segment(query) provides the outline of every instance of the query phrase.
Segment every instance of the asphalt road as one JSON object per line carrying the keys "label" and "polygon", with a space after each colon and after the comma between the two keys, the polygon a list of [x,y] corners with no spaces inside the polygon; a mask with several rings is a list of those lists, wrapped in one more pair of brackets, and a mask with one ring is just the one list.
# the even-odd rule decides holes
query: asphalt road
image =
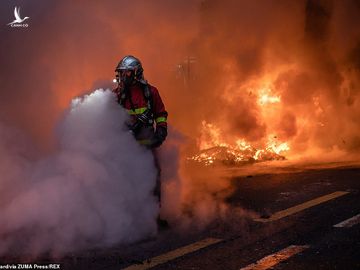
{"label": "asphalt road", "polygon": [[160,232],[156,238],[146,240],[140,243],[103,250],[95,250],[67,257],[60,261],[62,269],[102,269],[106,270],[125,269],[227,269],[285,269],[290,270],[299,269],[303,270],[316,269],[360,269],[360,227],[359,218],[345,227],[335,227],[333,226],[360,214],[360,166],[338,167],[328,169],[311,169],[238,176],[231,179],[234,192],[226,198],[226,203],[233,209],[240,209],[252,215],[232,215],[215,221],[205,228],[185,232],[171,229]]}

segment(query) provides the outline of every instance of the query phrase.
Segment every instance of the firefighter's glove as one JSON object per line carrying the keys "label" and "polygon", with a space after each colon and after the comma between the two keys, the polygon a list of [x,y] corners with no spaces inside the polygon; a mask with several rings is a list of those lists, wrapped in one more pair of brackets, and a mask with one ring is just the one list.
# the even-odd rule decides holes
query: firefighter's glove
{"label": "firefighter's glove", "polygon": [[157,126],[154,136],[151,141],[150,148],[156,148],[160,146],[164,141],[166,139],[167,133],[167,127]]}

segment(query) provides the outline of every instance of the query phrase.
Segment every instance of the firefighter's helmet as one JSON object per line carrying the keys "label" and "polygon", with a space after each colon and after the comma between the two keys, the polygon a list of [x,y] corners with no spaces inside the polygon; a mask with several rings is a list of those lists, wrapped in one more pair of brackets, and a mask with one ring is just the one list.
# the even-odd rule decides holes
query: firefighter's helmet
{"label": "firefighter's helmet", "polygon": [[121,80],[129,79],[129,75],[131,75],[131,79],[134,80],[138,81],[142,83],[146,83],[145,79],[144,81],[143,70],[142,65],[139,59],[131,55],[126,55],[128,56],[123,57],[118,64],[115,70],[118,73]]}

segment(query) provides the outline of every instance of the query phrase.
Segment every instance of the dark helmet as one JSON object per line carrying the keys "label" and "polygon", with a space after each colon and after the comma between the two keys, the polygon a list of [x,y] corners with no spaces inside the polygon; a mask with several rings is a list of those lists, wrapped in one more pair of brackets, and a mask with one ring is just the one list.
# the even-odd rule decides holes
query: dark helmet
{"label": "dark helmet", "polygon": [[119,79],[127,84],[131,83],[135,80],[140,82],[142,83],[146,83],[146,82],[143,75],[143,69],[140,60],[135,57],[131,55],[124,56],[118,64],[115,70],[118,74]]}

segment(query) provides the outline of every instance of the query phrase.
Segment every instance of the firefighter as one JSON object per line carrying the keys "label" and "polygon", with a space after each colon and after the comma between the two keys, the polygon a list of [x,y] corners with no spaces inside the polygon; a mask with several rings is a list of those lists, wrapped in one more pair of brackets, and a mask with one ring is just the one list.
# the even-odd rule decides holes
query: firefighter
{"label": "firefighter", "polygon": [[156,186],[154,190],[154,194],[158,199],[161,204],[161,193],[160,170],[159,162],[156,153],[156,149],[163,143],[167,136],[167,118],[168,114],[156,87],[149,84],[144,78],[142,65],[139,59],[131,55],[129,55],[122,58],[115,70],[116,74],[116,79],[118,86],[114,91],[117,95],[117,100],[120,105],[123,106],[130,116],[127,126],[138,142],[152,150],[154,156],[154,160],[158,175],[157,176]]}

